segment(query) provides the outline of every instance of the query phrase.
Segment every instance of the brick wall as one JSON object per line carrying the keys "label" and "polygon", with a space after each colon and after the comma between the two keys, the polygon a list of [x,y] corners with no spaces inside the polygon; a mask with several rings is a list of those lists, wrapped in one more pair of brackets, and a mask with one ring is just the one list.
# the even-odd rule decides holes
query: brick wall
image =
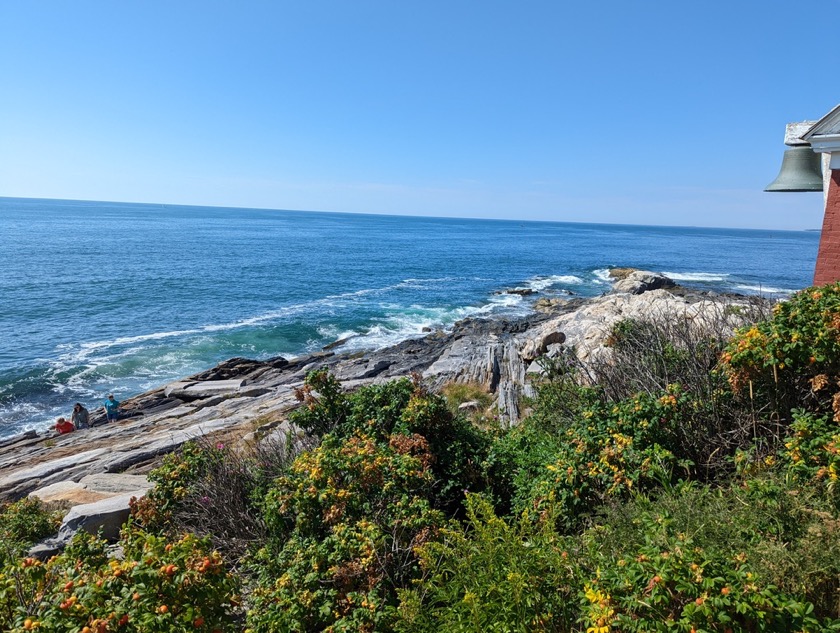
{"label": "brick wall", "polygon": [[825,209],[824,219],[813,281],[814,285],[823,285],[840,280],[840,170],[833,170],[831,176]]}

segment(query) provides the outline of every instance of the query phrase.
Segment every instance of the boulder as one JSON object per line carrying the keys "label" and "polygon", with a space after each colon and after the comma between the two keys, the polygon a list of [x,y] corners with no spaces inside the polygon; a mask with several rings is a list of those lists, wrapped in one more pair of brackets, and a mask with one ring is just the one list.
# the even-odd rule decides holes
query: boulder
{"label": "boulder", "polygon": [[558,308],[564,305],[567,301],[566,299],[556,298],[539,298],[534,304],[534,309],[541,312],[549,313],[553,312]]}
{"label": "boulder", "polygon": [[536,338],[528,339],[518,355],[527,365],[541,356],[546,354],[550,345],[561,344],[565,342],[566,336],[562,331],[553,331],[542,334]]}
{"label": "boulder", "polygon": [[609,277],[617,281],[625,279],[628,275],[632,273],[637,271],[638,269],[630,267],[615,267],[608,269]]}
{"label": "boulder", "polygon": [[537,293],[535,290],[530,288],[512,288],[502,291],[498,291],[494,294],[509,294],[523,296],[529,296]]}
{"label": "boulder", "polygon": [[666,288],[670,288],[676,286],[675,282],[666,276],[653,272],[636,270],[629,273],[622,279],[617,282],[613,285],[613,291],[627,293],[637,295],[648,291]]}
{"label": "boulder", "polygon": [[92,503],[75,506],[65,515],[57,537],[59,542],[67,543],[78,530],[84,530],[92,534],[102,533],[103,537],[111,541],[117,540],[122,526],[129,517],[130,509],[129,505],[132,497],[138,497],[143,495],[135,493],[127,493]]}

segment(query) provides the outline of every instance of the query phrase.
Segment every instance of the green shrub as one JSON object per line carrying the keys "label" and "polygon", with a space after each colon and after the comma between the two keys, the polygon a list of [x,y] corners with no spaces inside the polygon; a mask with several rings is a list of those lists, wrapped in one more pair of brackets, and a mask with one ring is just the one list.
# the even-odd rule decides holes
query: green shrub
{"label": "green shrub", "polygon": [[48,511],[38,498],[25,498],[15,502],[7,504],[0,509],[0,564],[6,564],[22,555],[24,551],[39,540],[56,533],[61,523],[61,513]]}
{"label": "green shrub", "polygon": [[484,465],[490,484],[492,495],[497,511],[503,515],[511,514],[515,505],[519,509],[530,499],[529,495],[534,481],[545,476],[547,465],[552,463],[563,449],[563,438],[561,434],[548,431],[534,424],[531,419],[527,419],[497,437],[491,447]]}
{"label": "green shrub", "polygon": [[736,561],[749,564],[749,571],[762,580],[761,587],[778,587],[777,593],[815,605],[814,616],[823,619],[840,618],[840,604],[837,599],[840,586],[840,518],[831,505],[813,488],[792,485],[770,469],[758,475],[717,487],[681,484],[652,498],[640,495],[627,502],[606,507],[595,528],[586,533],[597,555],[589,564],[605,566],[604,561],[628,560],[647,546],[669,550],[669,540],[678,535],[686,536],[708,558],[724,568]]}
{"label": "green shrub", "polygon": [[639,547],[625,546],[622,557],[604,556],[599,550],[600,538],[593,539],[590,564],[595,568],[584,588],[583,623],[588,631],[606,633],[611,630],[628,631],[772,631],[780,632],[806,630],[811,631],[836,630],[831,622],[820,623],[813,615],[813,604],[779,591],[756,574],[744,553],[728,558],[711,555],[696,544],[690,534],[674,531],[667,516],[646,513],[639,516],[639,531],[644,540]]}
{"label": "green shrub", "polygon": [[173,514],[192,491],[195,484],[200,481],[214,462],[219,462],[225,459],[224,445],[213,446],[191,441],[182,445],[180,451],[166,455],[161,465],[150,472],[148,478],[154,485],[142,499],[132,502],[132,516],[148,530],[163,531],[171,525]]}
{"label": "green shrub", "polygon": [[161,466],[151,472],[149,477],[156,485],[145,497],[132,503],[132,517],[147,529],[176,536],[187,531],[210,539],[214,547],[222,552],[227,559],[236,561],[244,557],[250,545],[264,541],[265,529],[261,514],[260,501],[275,478],[286,472],[294,457],[308,443],[308,438],[297,438],[289,435],[282,439],[262,442],[245,449],[232,449],[220,442],[214,443],[207,439],[189,442],[183,445],[180,451],[166,456]]}
{"label": "green shrub", "polygon": [[661,442],[678,460],[692,463],[691,476],[706,479],[731,471],[730,456],[738,449],[750,446],[754,438],[754,420],[733,395],[724,377],[712,371],[724,343],[689,323],[680,322],[674,326],[660,319],[649,321],[627,320],[617,323],[611,335],[612,354],[606,359],[583,365],[569,353],[558,358],[543,360],[544,376],[537,384],[530,423],[551,433],[561,434],[570,428],[579,428],[583,416],[604,416],[617,407],[643,423],[650,411],[633,412],[638,404],[678,394],[679,407],[667,415],[667,443]]}
{"label": "green shrub", "polygon": [[401,591],[396,630],[408,633],[438,632],[455,633],[483,633],[489,631],[570,631],[577,617],[577,589],[574,575],[575,567],[568,553],[569,539],[560,536],[553,530],[551,521],[535,522],[520,520],[511,525],[495,515],[491,503],[478,495],[467,495],[467,524],[462,528],[443,529],[440,538],[420,547],[420,559],[424,574],[411,590]]}
{"label": "green shrub", "polygon": [[295,392],[296,397],[303,405],[290,415],[291,422],[308,433],[319,436],[332,432],[343,425],[349,413],[349,403],[339,381],[326,369],[321,369],[309,373],[305,379],[304,386]]}
{"label": "green shrub", "polygon": [[787,473],[801,484],[816,485],[822,488],[834,499],[835,503],[840,503],[840,486],[837,481],[840,476],[840,425],[827,415],[821,416],[795,409],[792,413],[794,421],[779,453],[781,459]]}

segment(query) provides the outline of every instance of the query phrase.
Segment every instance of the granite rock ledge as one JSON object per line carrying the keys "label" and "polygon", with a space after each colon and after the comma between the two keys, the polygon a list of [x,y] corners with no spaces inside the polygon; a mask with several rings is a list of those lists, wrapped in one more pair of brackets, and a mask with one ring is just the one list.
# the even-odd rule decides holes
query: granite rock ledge
{"label": "granite rock ledge", "polygon": [[[500,418],[509,425],[519,422],[524,396],[533,396],[532,377],[538,370],[534,361],[539,355],[556,353],[560,346],[573,347],[581,360],[590,360],[609,353],[605,343],[613,324],[627,318],[640,318],[653,314],[703,321],[705,315],[720,309],[721,303],[746,305],[752,299],[736,296],[719,297],[673,285],[670,280],[646,271],[630,272],[612,292],[592,299],[573,298],[556,302],[521,319],[469,319],[456,323],[450,332],[439,331],[368,353],[342,353],[340,344],[329,350],[292,359],[278,357],[261,361],[233,357],[211,369],[124,401],[125,418],[109,425],[94,417],[94,427],[59,436],[45,437],[30,433],[0,443],[0,502],[30,495],[71,506],[100,502],[115,497],[141,496],[149,484],[144,476],[167,454],[191,439],[206,437],[229,444],[260,441],[260,437],[281,435],[288,427],[287,416],[298,404],[294,394],[310,371],[327,367],[348,389],[418,373],[435,390],[452,381],[480,384],[492,397]],[[636,275],[646,287],[641,289],[623,284]]]}

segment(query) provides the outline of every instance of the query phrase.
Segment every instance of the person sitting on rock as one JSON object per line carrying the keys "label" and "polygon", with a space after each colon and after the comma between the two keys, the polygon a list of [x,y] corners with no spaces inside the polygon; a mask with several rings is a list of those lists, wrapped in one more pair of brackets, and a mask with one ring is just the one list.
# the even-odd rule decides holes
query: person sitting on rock
{"label": "person sitting on rock", "polygon": [[72,415],[71,416],[71,421],[76,429],[88,428],[90,427],[89,418],[89,412],[81,403],[77,402],[74,406]]}
{"label": "person sitting on rock", "polygon": [[104,403],[104,407],[106,414],[107,422],[112,422],[117,421],[119,414],[119,401],[116,401],[113,394],[109,394],[106,401]]}
{"label": "person sitting on rock", "polygon": [[75,429],[74,425],[63,417],[59,417],[54,427],[58,432],[60,434],[64,434],[69,433],[74,431]]}

